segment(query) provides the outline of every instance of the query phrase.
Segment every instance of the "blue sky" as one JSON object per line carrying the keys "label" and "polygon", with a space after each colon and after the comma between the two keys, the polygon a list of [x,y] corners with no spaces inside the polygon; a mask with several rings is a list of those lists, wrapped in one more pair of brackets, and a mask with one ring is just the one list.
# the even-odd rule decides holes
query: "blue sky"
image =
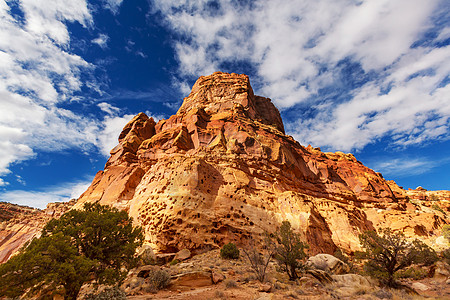
{"label": "blue sky", "polygon": [[142,111],[157,119],[166,118],[175,113],[197,78],[218,71],[248,74],[256,94],[271,98],[280,110],[288,133],[305,146],[310,144],[323,150],[351,152],[362,162],[405,188],[415,188],[420,185],[431,190],[450,189],[450,1],[441,0],[321,0],[261,1],[87,0],[0,0],[0,200],[44,208],[46,203],[78,197],[86,188],[97,171],[103,169],[109,150],[115,146],[121,129],[134,115]]}

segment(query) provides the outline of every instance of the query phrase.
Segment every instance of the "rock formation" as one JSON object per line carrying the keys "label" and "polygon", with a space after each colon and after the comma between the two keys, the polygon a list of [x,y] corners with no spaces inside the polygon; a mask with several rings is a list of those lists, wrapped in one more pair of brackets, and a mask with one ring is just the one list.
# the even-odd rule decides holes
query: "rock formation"
{"label": "rock formation", "polygon": [[[113,149],[104,170],[97,173],[91,185],[74,207],[81,207],[84,202],[98,202],[127,210],[137,223],[144,228],[147,240],[161,252],[174,252],[184,248],[196,250],[218,247],[229,241],[240,243],[265,231],[273,231],[283,219],[289,220],[311,246],[312,254],[321,252],[332,253],[338,247],[350,252],[359,249],[358,234],[365,230],[388,226],[411,236],[418,235],[425,239],[433,239],[448,219],[444,213],[431,209],[422,209],[419,204],[410,203],[410,198],[420,197],[399,187],[392,181],[386,181],[381,175],[366,167],[351,154],[322,152],[319,148],[304,147],[285,133],[280,114],[270,99],[254,95],[248,76],[218,72],[208,76],[200,77],[176,114],[157,123],[142,113],[134,117],[124,128],[119,137],[119,144]],[[450,193],[442,193],[440,204],[447,213]]]}
{"label": "rock formation", "polygon": [[50,203],[45,210],[34,209],[30,207],[16,205],[10,203],[0,202],[0,264],[6,261],[28,241],[35,237],[40,236],[43,227],[51,218],[55,218],[60,216],[76,203],[74,199],[73,201],[61,203]]}

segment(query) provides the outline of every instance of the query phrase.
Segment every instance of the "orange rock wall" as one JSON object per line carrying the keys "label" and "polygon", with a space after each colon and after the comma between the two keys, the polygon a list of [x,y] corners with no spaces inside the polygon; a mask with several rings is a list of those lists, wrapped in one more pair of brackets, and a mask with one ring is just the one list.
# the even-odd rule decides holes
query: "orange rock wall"
{"label": "orange rock wall", "polygon": [[70,201],[72,202],[58,203],[50,203],[45,210],[40,210],[8,203],[0,202],[0,211],[3,218],[0,218],[0,263],[5,262],[27,242],[35,237],[39,237],[44,226],[50,219],[58,217],[70,208],[76,201]]}

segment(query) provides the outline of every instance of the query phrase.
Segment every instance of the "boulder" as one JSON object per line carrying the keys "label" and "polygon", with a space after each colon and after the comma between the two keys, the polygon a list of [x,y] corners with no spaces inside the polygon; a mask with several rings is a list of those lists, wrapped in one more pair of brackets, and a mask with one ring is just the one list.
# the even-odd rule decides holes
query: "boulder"
{"label": "boulder", "polygon": [[211,275],[209,272],[201,271],[193,271],[195,272],[190,272],[182,274],[177,275],[172,277],[173,281],[172,282],[174,288],[179,287],[186,287],[195,288],[200,287],[209,286],[213,284],[211,277]]}
{"label": "boulder", "polygon": [[140,261],[140,264],[143,265],[147,265],[154,264],[156,261],[156,256],[152,248],[149,244],[145,244],[137,251],[137,255]]}
{"label": "boulder", "polygon": [[211,273],[211,279],[214,284],[216,284],[224,280],[225,280],[226,276],[221,273],[216,270],[212,270]]}
{"label": "boulder", "polygon": [[259,285],[258,291],[261,292],[270,293],[272,291],[273,287],[271,283],[263,283]]}
{"label": "boulder", "polygon": [[334,280],[333,281],[340,285],[347,286],[365,286],[369,287],[373,285],[367,278],[361,275],[355,274],[343,274],[341,275],[333,275],[330,277]]}
{"label": "boulder", "polygon": [[306,263],[307,267],[320,270],[325,271],[331,274],[343,274],[348,273],[350,269],[348,265],[339,259],[329,254],[317,254],[317,255],[309,257]]}
{"label": "boulder", "polygon": [[187,249],[183,249],[176,253],[174,260],[177,260],[182,261],[187,259],[191,257],[191,252]]}
{"label": "boulder", "polygon": [[421,291],[426,291],[430,289],[430,287],[422,283],[418,282],[413,282],[411,286],[414,290],[418,292]]}

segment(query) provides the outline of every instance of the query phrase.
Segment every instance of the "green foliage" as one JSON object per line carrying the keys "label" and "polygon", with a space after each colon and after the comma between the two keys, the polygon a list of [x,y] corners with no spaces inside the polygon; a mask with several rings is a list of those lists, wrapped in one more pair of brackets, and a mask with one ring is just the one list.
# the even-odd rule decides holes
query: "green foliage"
{"label": "green foliage", "polygon": [[177,259],[175,259],[173,260],[168,264],[172,266],[177,264],[181,261]]}
{"label": "green foliage", "polygon": [[414,263],[423,264],[421,265],[429,266],[435,263],[439,259],[437,254],[434,250],[424,243],[421,241],[416,239],[412,242],[412,246],[410,249],[410,257]]}
{"label": "green foliage", "polygon": [[118,286],[112,286],[114,287],[107,288],[101,292],[97,294],[89,294],[84,297],[84,300],[113,300],[111,299],[118,300],[126,300],[126,296],[125,292],[121,290]]}
{"label": "green foliage", "polygon": [[395,275],[395,278],[409,278],[415,280],[420,280],[425,278],[428,276],[428,272],[426,269],[414,267],[410,267],[410,268],[403,270],[398,271]]}
{"label": "green foliage", "polygon": [[450,264],[450,248],[449,248],[445,249],[445,250],[441,252],[442,259],[447,263]]}
{"label": "green foliage", "polygon": [[445,215],[446,215],[445,211],[438,205],[437,204],[433,204],[432,206],[432,210],[433,209],[440,212]]}
{"label": "green foliage", "polygon": [[240,251],[239,250],[234,243],[230,242],[231,243],[226,244],[221,248],[220,252],[220,256],[225,259],[238,259],[240,255]]}
{"label": "green foliage", "polygon": [[449,224],[445,224],[445,226],[444,224],[441,230],[442,234],[450,244],[450,226]]}
{"label": "green foliage", "polygon": [[397,286],[394,277],[395,273],[409,266],[414,263],[418,263],[429,264],[433,262],[437,259],[436,253],[430,248],[423,243],[417,240],[411,243],[406,240],[403,234],[392,232],[388,227],[380,231],[380,235],[373,231],[368,231],[360,235],[360,242],[365,251],[360,253],[360,257],[368,259],[364,266],[366,272],[388,286],[393,287]]}
{"label": "green foliage", "polygon": [[83,210],[72,210],[65,214],[61,218],[52,220],[43,228],[43,236],[54,234],[60,232],[64,235],[70,237],[72,242],[81,254],[88,258],[97,262],[94,272],[99,283],[104,284],[113,284],[121,281],[125,278],[127,271],[121,268],[128,269],[134,267],[137,261],[134,255],[136,248],[142,244],[143,238],[142,229],[132,227],[132,220],[125,211],[120,211],[115,208],[107,206],[103,206],[97,203],[86,203]]}
{"label": "green foliage", "polygon": [[274,236],[276,242],[275,249],[275,257],[282,271],[285,271],[288,275],[290,280],[294,280],[298,278],[297,271],[304,269],[304,263],[302,262],[307,256],[304,250],[309,246],[301,241],[299,235],[292,230],[291,225],[289,221],[283,221],[281,226]]}
{"label": "green foliage", "polygon": [[99,283],[113,284],[122,281],[126,274],[125,268],[133,266],[135,262],[134,254],[137,246],[141,244],[143,237],[140,229],[132,228],[132,221],[125,212],[120,212],[116,209],[96,204],[85,204],[83,211],[73,210],[65,214],[59,220],[51,220],[44,228],[41,237],[34,240],[18,254],[0,266],[0,295],[15,297],[23,295],[29,296],[33,295],[38,291],[46,290],[53,291],[59,286],[64,286],[66,299],[75,299],[83,283],[94,278]]}
{"label": "green foliage", "polygon": [[437,195],[433,194],[431,194],[430,199],[432,201],[439,201],[439,197]]}
{"label": "green foliage", "polygon": [[11,297],[17,297],[22,295],[26,292],[30,295],[50,285],[50,289],[54,290],[56,286],[63,285],[65,289],[66,298],[71,299],[75,299],[79,290],[88,277],[90,271],[96,262],[79,254],[77,250],[72,244],[71,239],[60,232],[51,236],[45,236],[38,239],[34,239],[21,253],[13,257],[7,262],[0,266],[0,294]]}

